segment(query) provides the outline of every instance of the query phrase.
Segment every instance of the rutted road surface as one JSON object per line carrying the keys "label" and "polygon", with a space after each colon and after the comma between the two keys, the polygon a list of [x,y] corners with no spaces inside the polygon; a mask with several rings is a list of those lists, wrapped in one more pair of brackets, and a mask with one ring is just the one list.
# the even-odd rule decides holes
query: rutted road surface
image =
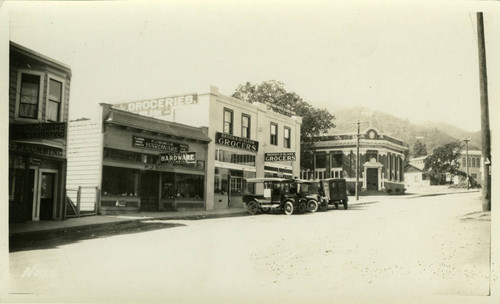
{"label": "rutted road surface", "polygon": [[49,249],[12,252],[10,256],[10,291],[16,293],[37,293],[39,299],[115,302],[157,301],[175,303],[247,302],[330,303],[335,299],[342,299],[342,303],[354,301],[368,303],[387,298],[417,299],[431,297],[439,303],[444,301],[443,296],[458,296],[457,301],[488,295],[490,278],[490,213],[482,213],[479,192],[420,198],[381,197],[378,203],[356,206],[348,210],[343,209],[299,215],[265,214],[253,216],[200,220],[150,221],[151,224],[161,222],[172,224],[171,228],[99,238],[64,245]]}

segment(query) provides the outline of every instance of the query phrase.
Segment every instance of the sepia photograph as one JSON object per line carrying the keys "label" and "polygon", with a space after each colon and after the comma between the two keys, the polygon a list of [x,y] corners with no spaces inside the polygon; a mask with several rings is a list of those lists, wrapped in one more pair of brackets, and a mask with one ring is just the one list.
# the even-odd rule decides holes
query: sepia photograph
{"label": "sepia photograph", "polygon": [[0,1],[0,92],[3,102],[2,113],[3,167],[0,185],[3,196],[0,247],[0,303],[447,303],[500,303],[498,222],[497,197],[492,156],[498,147],[494,139],[500,96],[500,3],[493,1],[384,1],[304,0],[26,1]]}

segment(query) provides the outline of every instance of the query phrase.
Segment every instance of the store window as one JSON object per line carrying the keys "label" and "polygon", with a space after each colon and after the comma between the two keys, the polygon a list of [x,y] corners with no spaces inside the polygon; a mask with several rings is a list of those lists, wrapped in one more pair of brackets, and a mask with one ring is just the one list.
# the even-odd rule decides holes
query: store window
{"label": "store window", "polygon": [[255,167],[255,155],[251,154],[243,153],[236,153],[231,151],[220,149],[216,149],[215,154],[215,160],[217,161],[236,164],[250,166]]}
{"label": "store window", "polygon": [[18,118],[39,119],[39,105],[41,92],[40,92],[42,76],[38,75],[25,73],[21,73],[21,78],[19,91],[19,95]]}
{"label": "store window", "polygon": [[48,100],[46,114],[47,120],[50,121],[56,122],[61,120],[62,99],[62,95],[63,83],[54,79],[49,79],[49,87]]}
{"label": "store window", "polygon": [[224,195],[228,193],[229,189],[229,170],[224,168],[215,168],[214,183],[214,193],[220,195]]}
{"label": "store window", "polygon": [[270,128],[270,143],[273,145],[278,145],[278,125],[275,123],[271,123]]}
{"label": "store window", "polygon": [[102,189],[103,195],[128,196],[138,196],[139,192],[139,170],[135,169],[116,167],[107,166],[103,166],[102,183]]}
{"label": "store window", "polygon": [[202,175],[175,173],[175,185],[174,183],[175,191],[175,198],[184,198],[189,199],[200,200],[204,198],[204,176]]}
{"label": "store window", "polygon": [[284,127],[284,148],[290,148],[291,146],[291,129],[288,127]]}
{"label": "store window", "polygon": [[241,129],[241,137],[242,137],[250,139],[250,120],[251,120],[250,116],[246,114],[242,114]]}
{"label": "store window", "polygon": [[233,134],[233,111],[229,109],[225,108],[224,107],[223,122],[223,132],[227,134]]}

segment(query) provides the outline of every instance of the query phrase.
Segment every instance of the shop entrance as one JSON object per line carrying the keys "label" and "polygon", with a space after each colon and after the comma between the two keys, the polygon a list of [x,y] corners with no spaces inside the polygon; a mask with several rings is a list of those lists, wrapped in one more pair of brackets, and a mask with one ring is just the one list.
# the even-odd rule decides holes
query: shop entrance
{"label": "shop entrance", "polygon": [[378,168],[368,168],[367,171],[367,179],[366,177],[367,187],[366,185],[367,190],[378,190]]}
{"label": "shop entrance", "polygon": [[141,207],[140,209],[144,211],[158,211],[159,203],[159,190],[160,176],[160,172],[152,171],[141,171],[140,185],[140,189]]}
{"label": "shop entrance", "polygon": [[39,220],[52,220],[54,217],[54,209],[56,198],[57,174],[52,172],[41,172],[40,187],[40,207],[39,205],[40,210],[39,215],[40,213]]}

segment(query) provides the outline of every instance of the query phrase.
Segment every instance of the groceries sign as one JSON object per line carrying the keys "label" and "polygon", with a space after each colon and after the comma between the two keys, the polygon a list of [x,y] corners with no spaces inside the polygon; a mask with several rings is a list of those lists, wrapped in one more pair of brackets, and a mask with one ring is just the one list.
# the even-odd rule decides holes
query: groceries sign
{"label": "groceries sign", "polygon": [[198,94],[188,94],[184,95],[172,96],[149,100],[145,100],[133,102],[122,103],[113,105],[114,108],[123,110],[135,113],[152,117],[166,116],[171,115],[172,109],[173,108],[196,104],[198,103]]}
{"label": "groceries sign", "polygon": [[283,161],[295,161],[296,159],[295,152],[285,152],[281,153],[265,153],[265,160],[266,162]]}
{"label": "groceries sign", "polygon": [[216,143],[222,145],[241,149],[251,151],[257,152],[259,143],[255,141],[245,138],[235,136],[223,133],[217,132],[216,135]]}

